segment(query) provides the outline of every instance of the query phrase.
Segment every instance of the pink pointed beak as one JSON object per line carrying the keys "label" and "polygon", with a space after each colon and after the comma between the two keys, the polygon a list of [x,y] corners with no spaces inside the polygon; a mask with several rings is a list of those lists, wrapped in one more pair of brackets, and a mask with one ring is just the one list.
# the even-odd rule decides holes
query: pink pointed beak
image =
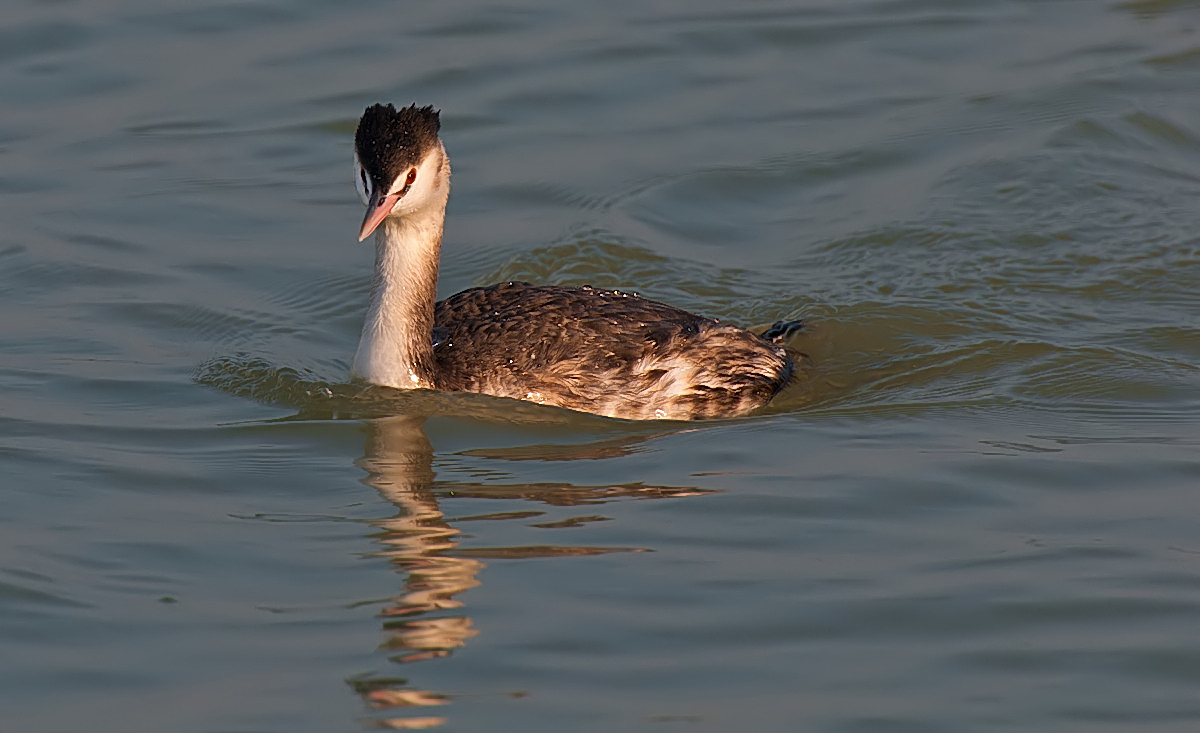
{"label": "pink pointed beak", "polygon": [[393,208],[403,195],[399,193],[384,195],[376,194],[372,195],[367,207],[366,213],[360,229],[358,240],[363,242],[391,213]]}

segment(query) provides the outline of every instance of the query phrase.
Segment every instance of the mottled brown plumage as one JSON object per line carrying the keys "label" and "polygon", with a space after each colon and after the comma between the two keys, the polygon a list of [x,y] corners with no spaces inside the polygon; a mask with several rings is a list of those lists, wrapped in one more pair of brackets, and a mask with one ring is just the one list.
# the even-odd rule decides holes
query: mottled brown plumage
{"label": "mottled brown plumage", "polygon": [[438,303],[435,309],[435,387],[446,390],[480,392],[631,419],[697,419],[741,414],[766,404],[790,379],[794,367],[787,350],[750,332],[629,293],[591,288],[507,283],[467,290]]}
{"label": "mottled brown plumage", "polygon": [[792,379],[796,356],[780,345],[798,324],[777,323],[767,338],[677,308],[620,291],[511,282],[467,290],[433,305],[450,166],[437,134],[438,118],[432,108],[374,106],[365,111],[355,138],[357,174],[368,211],[360,236],[376,231],[375,278],[363,334],[352,372],[366,381],[401,388],[427,388],[485,393],[626,419],[700,419],[741,415],[762,407]]}

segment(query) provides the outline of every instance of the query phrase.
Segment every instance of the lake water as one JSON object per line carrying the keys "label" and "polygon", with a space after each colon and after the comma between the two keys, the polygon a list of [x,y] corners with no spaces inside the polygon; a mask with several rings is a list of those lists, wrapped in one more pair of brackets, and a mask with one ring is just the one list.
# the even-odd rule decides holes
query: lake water
{"label": "lake water", "polygon": [[[1200,6],[1188,1],[1056,2],[905,0],[658,4],[234,2],[168,5],[147,0],[16,1],[5,6],[0,36],[0,731],[271,732],[433,728],[460,731],[1192,731],[1200,728]],[[510,279],[623,288],[749,327],[800,316],[809,326],[791,345],[810,356],[799,382],[759,416],[708,423],[628,423],[478,396],[390,393],[346,384],[368,293],[372,248],[354,242],[362,212],[351,183],[351,137],[361,109],[377,100],[438,105],[455,172],[439,292]]]}

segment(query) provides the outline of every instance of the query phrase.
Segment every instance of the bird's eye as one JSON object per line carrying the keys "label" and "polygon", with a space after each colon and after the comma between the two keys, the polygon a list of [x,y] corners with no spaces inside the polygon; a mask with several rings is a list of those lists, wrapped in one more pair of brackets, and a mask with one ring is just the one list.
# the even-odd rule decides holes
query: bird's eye
{"label": "bird's eye", "polygon": [[417,175],[417,170],[414,168],[408,172],[406,180],[406,185],[410,185],[414,183],[416,179]]}

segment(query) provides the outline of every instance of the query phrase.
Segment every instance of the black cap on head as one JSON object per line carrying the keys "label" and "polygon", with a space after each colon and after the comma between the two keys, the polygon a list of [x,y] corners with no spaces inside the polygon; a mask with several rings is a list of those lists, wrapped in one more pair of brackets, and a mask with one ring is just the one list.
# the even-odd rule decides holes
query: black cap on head
{"label": "black cap on head", "polygon": [[374,104],[365,110],[359,122],[355,136],[355,148],[360,162],[373,178],[378,178],[377,185],[387,186],[405,169],[417,165],[427,152],[437,143],[440,126],[439,113],[430,106],[418,108],[415,104],[398,110],[391,104]]}

